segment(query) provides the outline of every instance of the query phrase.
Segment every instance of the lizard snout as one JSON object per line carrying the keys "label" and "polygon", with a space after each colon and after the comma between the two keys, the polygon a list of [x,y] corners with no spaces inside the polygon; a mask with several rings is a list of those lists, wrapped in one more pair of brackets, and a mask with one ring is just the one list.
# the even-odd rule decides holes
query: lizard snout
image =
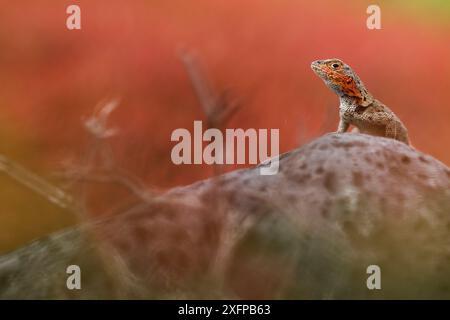
{"label": "lizard snout", "polygon": [[313,69],[318,67],[319,65],[323,63],[322,60],[316,60],[311,63],[311,68]]}
{"label": "lizard snout", "polygon": [[323,64],[323,60],[316,60],[311,63],[311,69],[316,73],[320,75],[324,74],[323,73],[323,71],[321,67]]}

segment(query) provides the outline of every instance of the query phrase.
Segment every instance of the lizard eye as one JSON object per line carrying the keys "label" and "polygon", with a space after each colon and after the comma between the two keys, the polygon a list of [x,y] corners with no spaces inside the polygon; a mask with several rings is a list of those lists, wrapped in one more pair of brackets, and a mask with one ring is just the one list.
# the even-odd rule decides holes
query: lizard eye
{"label": "lizard eye", "polygon": [[333,63],[332,66],[333,69],[337,69],[339,66],[339,64],[337,63]]}

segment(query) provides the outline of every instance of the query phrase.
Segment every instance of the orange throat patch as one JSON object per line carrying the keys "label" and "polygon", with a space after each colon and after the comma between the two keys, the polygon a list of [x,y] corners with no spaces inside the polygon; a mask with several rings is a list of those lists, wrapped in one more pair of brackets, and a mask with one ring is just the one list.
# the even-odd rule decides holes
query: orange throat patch
{"label": "orange throat patch", "polygon": [[322,67],[322,71],[325,72],[332,83],[340,88],[343,93],[348,96],[358,98],[362,100],[363,96],[360,90],[352,77],[335,70],[333,70],[327,66]]}

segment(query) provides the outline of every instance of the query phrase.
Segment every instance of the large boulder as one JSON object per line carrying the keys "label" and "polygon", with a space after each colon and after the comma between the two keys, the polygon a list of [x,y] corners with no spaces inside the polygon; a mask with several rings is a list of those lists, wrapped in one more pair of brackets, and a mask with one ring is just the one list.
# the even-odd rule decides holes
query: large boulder
{"label": "large boulder", "polygon": [[[175,188],[147,203],[143,203],[117,216],[89,223],[82,227],[58,233],[0,258],[0,298],[137,298],[347,298],[450,298],[450,169],[437,160],[395,140],[351,133],[326,135],[281,156],[279,171],[276,175],[260,175],[261,166],[237,171],[186,186]],[[66,266],[77,263],[82,269],[82,290],[69,291],[66,287]],[[381,289],[368,289],[367,281],[374,269],[380,270]]]}

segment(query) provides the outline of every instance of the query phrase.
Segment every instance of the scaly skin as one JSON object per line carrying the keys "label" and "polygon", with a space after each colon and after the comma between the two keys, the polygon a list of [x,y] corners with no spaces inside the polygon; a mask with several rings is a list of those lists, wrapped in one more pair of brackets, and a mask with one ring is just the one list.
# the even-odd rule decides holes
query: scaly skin
{"label": "scaly skin", "polygon": [[311,65],[312,70],[324,81],[327,86],[339,96],[340,102],[340,122],[338,128],[337,133],[341,133],[346,132],[350,125],[354,126],[362,133],[391,138],[405,143],[409,145],[409,141],[407,129],[400,120],[389,108],[379,101],[373,98],[355,72],[346,64],[339,59],[315,60]]}

